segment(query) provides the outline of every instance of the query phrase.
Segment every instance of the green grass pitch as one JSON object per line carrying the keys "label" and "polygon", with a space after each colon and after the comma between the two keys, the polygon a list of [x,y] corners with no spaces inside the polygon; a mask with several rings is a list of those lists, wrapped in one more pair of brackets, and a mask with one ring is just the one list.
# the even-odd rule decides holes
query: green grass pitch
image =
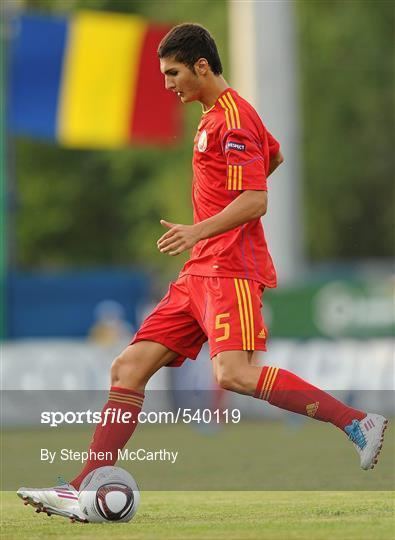
{"label": "green grass pitch", "polygon": [[1,502],[2,524],[1,537],[10,540],[62,539],[129,540],[206,540],[308,540],[389,540],[395,538],[395,440],[391,421],[378,467],[373,471],[360,471],[358,457],[347,438],[331,426],[307,420],[297,428],[278,422],[244,422],[238,425],[226,426],[217,433],[210,436],[188,426],[143,426],[136,434],[130,447],[178,449],[181,453],[177,465],[128,462],[119,465],[131,471],[142,488],[142,502],[135,519],[127,524],[72,524],[60,517],[34,513],[33,507],[25,507],[14,491],[21,485],[39,486],[54,485],[58,473],[70,480],[82,465],[75,463],[57,462],[52,465],[40,463],[38,450],[44,445],[54,449],[65,447],[84,450],[91,439],[91,429],[23,429],[3,430],[1,441],[3,490]]}
{"label": "green grass pitch", "polygon": [[309,538],[316,540],[327,540],[335,538],[342,540],[393,540],[395,531],[394,512],[394,494],[390,492],[146,492],[142,494],[142,502],[136,518],[128,524],[72,524],[62,518],[35,513],[31,507],[25,507],[13,492],[2,492],[2,537],[11,540],[71,539],[76,540],[95,539],[130,540],[170,540],[177,539],[200,540],[204,539],[255,540],[305,540]]}

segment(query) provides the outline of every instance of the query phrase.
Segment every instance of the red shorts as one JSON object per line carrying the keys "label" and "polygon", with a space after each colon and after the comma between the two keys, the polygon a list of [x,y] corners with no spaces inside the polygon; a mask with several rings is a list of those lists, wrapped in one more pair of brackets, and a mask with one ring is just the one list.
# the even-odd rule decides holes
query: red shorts
{"label": "red shorts", "polygon": [[208,340],[211,358],[222,351],[231,350],[266,350],[266,329],[261,311],[262,305],[261,299],[264,287],[260,282],[238,278],[203,277],[192,275],[184,275],[170,285],[168,292],[144,322],[130,344],[145,340],[157,342],[180,354],[171,366],[179,366],[188,358],[195,359],[204,343]]}

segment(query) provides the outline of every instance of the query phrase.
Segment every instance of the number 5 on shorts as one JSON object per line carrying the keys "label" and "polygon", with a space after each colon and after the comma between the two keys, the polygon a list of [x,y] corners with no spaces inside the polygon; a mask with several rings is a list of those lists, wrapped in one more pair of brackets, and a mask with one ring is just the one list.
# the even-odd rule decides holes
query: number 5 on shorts
{"label": "number 5 on shorts", "polygon": [[230,326],[229,322],[222,322],[223,319],[229,318],[230,314],[231,313],[223,313],[217,315],[215,321],[215,329],[218,330],[223,330],[223,335],[216,338],[215,342],[223,341],[229,339],[230,333]]}

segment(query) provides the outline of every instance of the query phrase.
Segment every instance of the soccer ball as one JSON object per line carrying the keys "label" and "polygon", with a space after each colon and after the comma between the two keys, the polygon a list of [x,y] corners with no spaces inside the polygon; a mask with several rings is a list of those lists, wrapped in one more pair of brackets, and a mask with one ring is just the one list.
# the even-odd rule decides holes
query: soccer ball
{"label": "soccer ball", "polygon": [[137,511],[140,499],[140,494],[138,486],[131,474],[124,470],[118,467],[108,466],[104,466],[93,471],[86,476],[80,487],[79,498],[78,502],[81,510],[87,517],[89,522],[95,523],[112,522],[127,522],[131,520]]}

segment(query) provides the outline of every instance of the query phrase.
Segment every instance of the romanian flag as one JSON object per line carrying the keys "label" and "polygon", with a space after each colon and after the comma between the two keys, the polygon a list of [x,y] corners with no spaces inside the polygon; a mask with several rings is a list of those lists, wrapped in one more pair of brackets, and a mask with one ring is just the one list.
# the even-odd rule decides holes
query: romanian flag
{"label": "romanian flag", "polygon": [[179,103],[175,95],[165,90],[163,76],[160,72],[156,50],[161,39],[169,30],[168,26],[152,24],[140,16],[105,12],[81,11],[69,18],[29,15],[20,16],[13,21],[12,26],[9,63],[8,124],[11,133],[55,141],[66,147],[85,148],[116,148],[135,143],[172,143],[180,133],[181,118]]}

